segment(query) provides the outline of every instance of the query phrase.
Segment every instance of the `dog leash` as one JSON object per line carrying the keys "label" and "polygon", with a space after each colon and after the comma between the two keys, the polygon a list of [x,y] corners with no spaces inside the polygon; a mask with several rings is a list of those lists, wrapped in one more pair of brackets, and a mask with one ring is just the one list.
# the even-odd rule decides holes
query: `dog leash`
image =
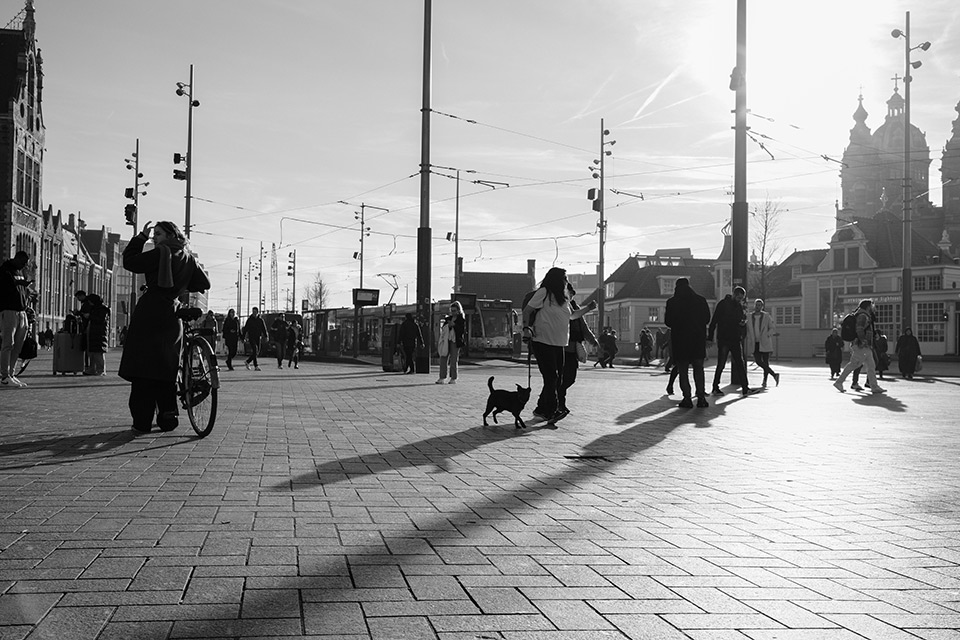
{"label": "dog leash", "polygon": [[528,372],[528,388],[532,388],[531,385],[531,371],[532,363],[531,365],[532,351],[532,341],[527,343],[528,357],[527,356]]}

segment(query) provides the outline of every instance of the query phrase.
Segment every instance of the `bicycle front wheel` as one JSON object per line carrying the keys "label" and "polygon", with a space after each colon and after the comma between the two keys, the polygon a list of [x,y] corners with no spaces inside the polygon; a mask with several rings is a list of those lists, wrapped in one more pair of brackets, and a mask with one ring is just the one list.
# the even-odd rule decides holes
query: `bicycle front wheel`
{"label": "bicycle front wheel", "polygon": [[186,358],[186,375],[184,383],[185,403],[188,416],[192,426],[198,436],[204,437],[211,432],[215,422],[217,409],[217,395],[219,384],[219,378],[216,358],[206,340],[200,337],[194,337],[188,342]]}

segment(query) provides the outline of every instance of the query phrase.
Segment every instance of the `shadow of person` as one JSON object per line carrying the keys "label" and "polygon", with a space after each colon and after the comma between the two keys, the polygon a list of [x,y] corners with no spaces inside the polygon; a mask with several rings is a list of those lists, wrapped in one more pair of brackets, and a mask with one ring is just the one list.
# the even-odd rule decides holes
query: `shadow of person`
{"label": "shadow of person", "polygon": [[867,406],[875,406],[883,408],[893,412],[906,412],[906,406],[902,401],[885,393],[872,393],[855,397],[854,402],[860,405]]}
{"label": "shadow of person", "polygon": [[434,467],[428,472],[447,471],[449,459],[493,443],[525,435],[530,430],[516,429],[511,425],[473,427],[456,433],[437,436],[406,444],[387,452],[380,452],[327,461],[317,466],[314,471],[307,472],[270,487],[271,491],[289,491],[319,484],[324,486],[347,480],[354,480],[380,473],[414,467]]}
{"label": "shadow of person", "polygon": [[113,430],[81,435],[54,435],[39,439],[24,441],[0,442],[0,456],[6,457],[25,456],[48,453],[40,459],[86,456],[92,454],[101,454],[131,442],[136,434],[129,428],[122,431]]}

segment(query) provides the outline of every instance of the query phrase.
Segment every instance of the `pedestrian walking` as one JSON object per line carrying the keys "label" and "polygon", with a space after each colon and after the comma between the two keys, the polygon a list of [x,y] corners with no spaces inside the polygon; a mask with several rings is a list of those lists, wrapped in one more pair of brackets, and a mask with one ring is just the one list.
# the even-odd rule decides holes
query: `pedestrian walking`
{"label": "pedestrian walking", "polygon": [[235,309],[230,308],[228,312],[223,324],[222,333],[227,352],[226,363],[228,370],[234,370],[232,362],[237,354],[238,345],[241,329],[239,319],[236,315]]}
{"label": "pedestrian walking", "polygon": [[565,349],[569,343],[570,321],[577,319],[596,308],[596,302],[592,300],[587,306],[574,311],[570,303],[566,270],[554,266],[546,274],[539,286],[523,309],[523,336],[529,340],[528,346],[537,360],[537,365],[543,380],[543,386],[533,415],[548,421],[555,427],[555,422],[567,415],[560,411],[559,392],[563,379]]}
{"label": "pedestrian walking", "polygon": [[920,346],[910,327],[906,327],[903,332],[898,338],[895,347],[895,352],[898,358],[898,368],[903,378],[912,380],[916,370],[918,360],[921,356]]}
{"label": "pedestrian walking", "polygon": [[286,351],[288,362],[286,367],[290,368],[292,364],[294,369],[299,369],[299,363],[301,352],[303,347],[302,336],[302,328],[299,322],[294,318],[289,323],[287,328],[286,345]]}
{"label": "pedestrian walking", "polygon": [[831,333],[826,339],[824,344],[826,364],[830,367],[831,376],[831,380],[835,379],[840,373],[842,365],[844,342],[840,336],[838,328],[834,328]]}
{"label": "pedestrian walking", "polygon": [[[580,363],[584,363],[588,360],[584,341],[597,346],[598,340],[581,316],[569,321],[569,338],[568,343],[564,350],[564,357],[562,374],[557,393],[558,401],[558,412],[565,416],[571,413],[567,401],[567,392],[575,384]],[[576,293],[572,286],[568,284],[568,294],[572,311],[576,311],[579,307],[574,298]]]}
{"label": "pedestrian walking", "polygon": [[856,339],[851,342],[851,357],[834,384],[838,391],[844,392],[843,382],[849,373],[861,366],[866,368],[867,382],[874,394],[886,392],[886,389],[880,387],[877,383],[873,348],[873,302],[869,299],[863,299],[860,303],[856,312]]}
{"label": "pedestrian walking", "polygon": [[[440,356],[440,373],[436,384],[457,384],[458,374],[458,363],[460,351],[465,347],[466,341],[465,319],[462,306],[459,301],[455,301],[450,304],[450,314],[441,320],[440,340],[438,344],[438,352]],[[449,382],[447,379],[449,367]]]}
{"label": "pedestrian walking", "polygon": [[15,366],[29,328],[28,312],[32,295],[31,288],[33,281],[27,278],[24,271],[30,262],[29,254],[22,250],[16,252],[13,258],[5,261],[0,266],[0,384],[5,386],[22,387],[27,386],[15,376]]}
{"label": "pedestrian walking", "polygon": [[253,307],[251,314],[247,319],[241,333],[241,337],[250,345],[250,352],[245,362],[245,366],[249,370],[252,362],[256,371],[261,371],[258,362],[258,357],[263,339],[268,335],[267,327],[261,315],[258,307]]}
{"label": "pedestrian walking", "polygon": [[742,339],[745,333],[746,315],[743,306],[746,295],[744,287],[738,286],[717,304],[709,324],[707,341],[712,342],[715,335],[718,349],[717,364],[713,381],[712,394],[716,396],[724,395],[719,385],[728,356],[730,358],[732,375],[734,384],[740,384],[742,396],[746,396],[757,391],[748,387],[745,362],[743,355]]}
{"label": "pedestrian walking", "polygon": [[404,319],[399,328],[398,340],[401,346],[404,357],[404,374],[411,374],[415,373],[415,352],[418,346],[424,345],[421,331],[419,326],[416,322],[412,313],[406,313]]}
{"label": "pedestrian walking", "polygon": [[754,361],[763,369],[762,387],[767,387],[768,377],[772,377],[778,387],[779,385],[780,375],[772,370],[769,363],[769,359],[773,349],[773,334],[776,328],[773,318],[764,309],[764,301],[758,297],[755,301],[755,308],[748,318],[747,329],[746,345],[753,348]]}
{"label": "pedestrian walking", "polygon": [[640,332],[638,345],[640,352],[638,366],[650,366],[653,346],[653,335],[647,327],[644,327]]}
{"label": "pedestrian walking", "polygon": [[614,358],[620,350],[617,343],[618,337],[617,331],[608,326],[598,340],[602,348],[602,356],[599,363],[602,368],[614,368]]}
{"label": "pedestrian walking", "polygon": [[[665,373],[671,373],[674,366],[674,362],[672,346],[672,334],[671,330],[668,326],[663,333],[663,336],[661,346],[661,364],[663,365]],[[674,375],[671,380],[675,379]]]}
{"label": "pedestrian walking", "polygon": [[883,374],[890,366],[890,357],[888,352],[889,344],[887,337],[877,328],[874,333],[874,350],[876,361],[877,378],[884,379]]}
{"label": "pedestrian walking", "polygon": [[213,351],[216,352],[219,329],[217,320],[212,310],[208,310],[200,323],[199,334],[205,338],[210,344]]}
{"label": "pedestrian walking", "polygon": [[282,369],[285,352],[285,348],[287,340],[287,332],[288,324],[284,313],[280,313],[274,320],[270,328],[270,338],[275,348],[278,365],[278,369]]}
{"label": "pedestrian walking", "polygon": [[678,406],[682,408],[693,408],[689,375],[689,369],[692,365],[698,407],[703,408],[710,406],[706,399],[704,365],[706,354],[706,329],[711,320],[710,310],[705,298],[696,293],[690,286],[688,278],[678,278],[675,284],[674,296],[667,300],[664,321],[671,330],[673,355],[683,397]]}
{"label": "pedestrian walking", "polygon": [[108,349],[108,341],[111,310],[103,302],[102,297],[96,294],[91,294],[86,297],[89,303],[88,314],[86,340],[89,357],[89,368],[83,372],[83,375],[105,376],[105,354]]}
{"label": "pedestrian walking", "polygon": [[[187,239],[173,222],[161,221],[154,226],[149,220],[140,232],[131,239],[123,253],[123,267],[132,273],[144,275],[147,289],[137,302],[130,322],[119,369],[119,376],[132,383],[128,403],[133,422],[133,429],[139,432],[150,432],[155,415],[158,428],[165,432],[178,427],[178,408],[176,382],[179,370],[184,326],[175,314],[180,305],[179,298],[185,292],[201,292],[210,289],[210,281],[190,251]],[[154,248],[144,253],[144,246],[152,233]]]}

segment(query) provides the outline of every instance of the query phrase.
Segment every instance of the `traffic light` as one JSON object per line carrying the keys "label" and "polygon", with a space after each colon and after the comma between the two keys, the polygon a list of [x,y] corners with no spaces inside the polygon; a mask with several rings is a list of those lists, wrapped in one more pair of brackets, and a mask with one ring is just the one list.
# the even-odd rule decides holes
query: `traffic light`
{"label": "traffic light", "polygon": [[288,263],[287,274],[290,276],[294,276],[296,267],[296,251],[291,251],[288,255],[289,258]]}
{"label": "traffic light", "polygon": [[136,205],[132,204],[126,204],[124,211],[126,220],[126,224],[136,227],[137,222],[136,218],[137,214],[137,209]]}
{"label": "traffic light", "polygon": [[187,175],[185,170],[173,169],[173,176],[175,180],[187,180]]}
{"label": "traffic light", "polygon": [[183,155],[179,153],[174,153],[173,160],[174,164],[179,164],[185,159]]}
{"label": "traffic light", "polygon": [[128,199],[135,199],[135,189],[131,187],[129,187],[125,189],[125,197]]}

